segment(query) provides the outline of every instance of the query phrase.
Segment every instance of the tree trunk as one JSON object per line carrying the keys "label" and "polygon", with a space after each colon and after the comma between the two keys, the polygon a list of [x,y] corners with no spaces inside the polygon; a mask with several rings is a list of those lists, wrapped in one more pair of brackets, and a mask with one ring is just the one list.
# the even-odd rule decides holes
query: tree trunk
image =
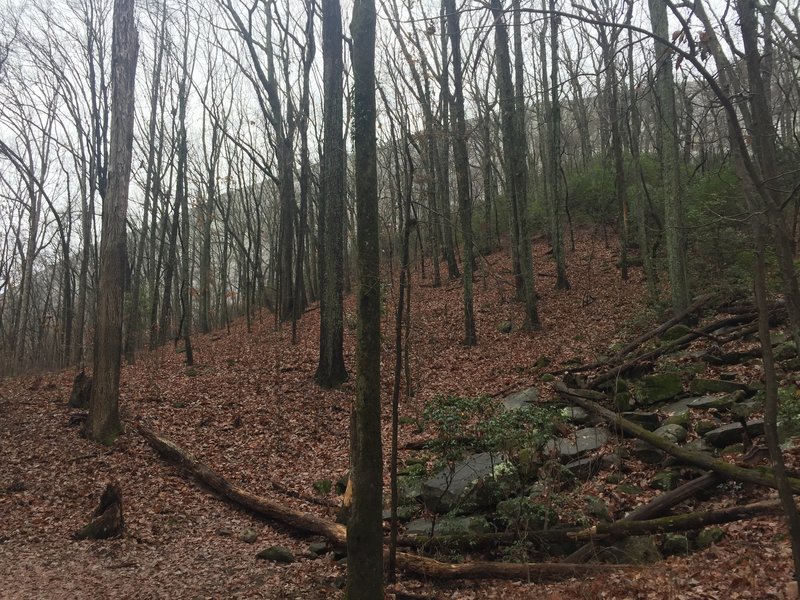
{"label": "tree trunk", "polygon": [[343,267],[346,151],[342,132],[343,110],[343,69],[341,8],[338,0],[326,0],[322,5],[324,111],[320,198],[319,230],[320,242],[320,318],[319,359],[315,380],[323,387],[335,387],[347,380],[348,376],[344,363],[343,344]]}
{"label": "tree trunk", "polygon": [[519,272],[515,272],[515,279],[517,290],[522,289],[522,295],[525,305],[525,316],[524,329],[534,329],[540,326],[536,304],[536,296],[534,288],[531,248],[527,224],[527,190],[528,178],[527,165],[521,152],[527,145],[524,127],[524,116],[517,110],[510,68],[511,62],[507,29],[500,0],[491,0],[491,7],[494,17],[498,95],[500,102],[504,160],[506,167],[506,186],[510,198],[511,216],[512,242],[516,246],[519,260]]}
{"label": "tree trunk", "polygon": [[463,343],[468,346],[476,345],[477,341],[473,303],[473,282],[474,260],[472,222],[472,203],[469,172],[470,167],[469,162],[466,135],[466,124],[463,89],[463,69],[461,55],[461,37],[459,17],[454,0],[443,0],[443,8],[447,15],[447,30],[451,43],[452,64],[454,89],[452,99],[452,116],[454,132],[454,155],[462,236],[462,263],[463,273],[462,278],[464,317],[464,334]]}
{"label": "tree trunk", "polygon": [[[661,159],[661,178],[664,209],[664,221],[669,279],[673,312],[677,313],[685,310],[689,303],[689,289],[686,266],[686,253],[683,220],[683,198],[684,192],[679,157],[679,125],[676,113],[675,87],[671,52],[660,40],[654,40],[657,70],[655,88],[659,133],[659,155]],[[665,0],[649,0],[650,16],[654,33],[662,39],[669,39],[669,29],[667,15],[667,6]]]}
{"label": "tree trunk", "polygon": [[123,307],[126,264],[126,219],[131,168],[134,121],[134,91],[138,44],[134,15],[134,4],[132,0],[115,0],[113,14],[112,69],[112,116],[109,152],[109,174],[108,189],[103,201],[103,225],[101,241],[97,320],[94,351],[93,385],[86,428],[88,438],[111,445],[122,430],[118,408],[120,368],[121,364]]}
{"label": "tree trunk", "polygon": [[351,415],[350,447],[353,490],[353,504],[347,530],[348,569],[346,595],[349,600],[374,600],[383,597],[382,508],[381,389],[380,369],[381,345],[380,320],[381,316],[379,252],[379,232],[376,129],[375,76],[375,45],[376,17],[374,0],[355,0],[351,24],[354,95],[355,190],[358,226],[357,244],[359,285],[357,293],[358,321],[356,352],[356,395]]}

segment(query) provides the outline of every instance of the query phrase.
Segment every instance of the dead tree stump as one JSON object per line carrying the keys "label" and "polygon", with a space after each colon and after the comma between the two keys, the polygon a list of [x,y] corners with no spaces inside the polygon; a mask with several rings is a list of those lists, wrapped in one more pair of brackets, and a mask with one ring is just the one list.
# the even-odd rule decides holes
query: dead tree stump
{"label": "dead tree stump", "polygon": [[84,527],[73,534],[73,539],[79,540],[90,539],[106,539],[121,535],[124,528],[124,522],[122,508],[121,490],[117,482],[108,483],[101,497],[100,504],[93,514],[93,519]]}
{"label": "dead tree stump", "polygon": [[69,406],[72,408],[88,409],[90,398],[92,387],[92,378],[87,375],[83,369],[74,379],[73,385],[70,397]]}

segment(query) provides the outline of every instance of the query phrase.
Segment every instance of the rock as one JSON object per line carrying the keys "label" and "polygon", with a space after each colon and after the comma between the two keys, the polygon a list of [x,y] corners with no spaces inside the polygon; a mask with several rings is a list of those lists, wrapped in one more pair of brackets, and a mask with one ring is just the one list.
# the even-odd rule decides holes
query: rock
{"label": "rock", "polygon": [[685,429],[689,424],[689,415],[688,411],[686,412],[672,415],[668,417],[665,421],[665,425],[677,425],[682,427]]}
{"label": "rock", "polygon": [[731,381],[706,379],[700,378],[695,378],[690,384],[690,392],[696,396],[700,396],[717,393],[731,393],[740,390],[747,390],[747,385]]}
{"label": "rock", "polygon": [[433,521],[429,519],[418,518],[420,519],[415,519],[406,524],[406,533],[409,535],[423,535],[427,536],[431,535],[433,525]]}
{"label": "rock", "polygon": [[331,546],[326,542],[322,541],[323,542],[313,542],[308,546],[309,552],[315,555],[321,555],[327,553]]}
{"label": "rock", "polygon": [[694,429],[697,434],[702,437],[707,433],[715,429],[720,426],[720,422],[715,420],[706,419],[695,422]]}
{"label": "rock", "polygon": [[793,358],[797,356],[797,350],[793,341],[789,341],[779,345],[775,348],[773,352],[774,356],[774,360],[779,361],[788,360]]}
{"label": "rock", "polygon": [[617,562],[623,564],[648,564],[657,562],[662,559],[652,536],[636,536],[626,538],[619,542],[609,548],[613,558]]}
{"label": "rock", "polygon": [[684,398],[661,407],[660,411],[669,417],[672,416],[684,414],[688,414],[689,410],[689,405],[695,398]]}
{"label": "rock", "polygon": [[406,527],[406,532],[410,535],[417,535],[430,536],[433,527],[434,535],[463,535],[489,533],[492,529],[486,518],[481,515],[469,515],[460,517],[445,517],[437,520],[434,527],[433,521],[426,519],[416,519],[410,522]]}
{"label": "rock", "polygon": [[[718,448],[722,448],[742,441],[743,426],[739,423],[732,423],[713,430],[706,433],[702,438],[709,444]],[[751,437],[762,435],[764,431],[764,423],[763,419],[757,419],[747,423],[748,432]]]}
{"label": "rock", "polygon": [[598,497],[590,495],[586,496],[587,510],[587,514],[604,521],[610,521],[611,517],[608,506],[605,501]]}
{"label": "rock", "polygon": [[498,323],[496,327],[498,332],[505,334],[510,334],[513,328],[513,325],[511,321],[503,321]]}
{"label": "rock", "polygon": [[633,411],[625,411],[627,412],[622,412],[620,416],[650,431],[652,431],[658,428],[660,424],[660,418],[657,412]]}
{"label": "rock", "polygon": [[728,396],[704,396],[702,397],[695,398],[689,403],[689,407],[698,410],[709,410],[711,409],[724,410],[728,409],[732,402]]}
{"label": "rock", "polygon": [[254,543],[258,538],[258,533],[250,528],[247,528],[240,532],[238,537],[240,541],[250,544]]}
{"label": "rock", "polygon": [[698,549],[704,549],[720,541],[725,535],[723,530],[718,527],[710,527],[702,530],[698,535],[696,541],[696,545]]}
{"label": "rock", "polygon": [[633,407],[633,402],[629,392],[619,392],[614,395],[612,403],[613,407],[616,412],[621,412],[630,411]]}
{"label": "rock", "polygon": [[687,554],[690,549],[690,543],[686,535],[671,533],[665,535],[661,546],[662,552],[666,555],[680,555]]}
{"label": "rock", "polygon": [[[418,511],[417,507],[412,505],[407,505],[405,506],[398,506],[397,513],[398,521],[403,522],[410,521]],[[382,518],[385,522],[391,519],[391,509],[387,509],[382,512]]]}
{"label": "rock", "polygon": [[665,456],[664,452],[652,446],[643,440],[638,439],[634,441],[632,448],[632,455],[639,460],[647,464],[657,464],[661,463]]}
{"label": "rock", "polygon": [[575,407],[569,406],[561,409],[560,415],[564,420],[579,424],[585,424],[589,419],[589,415],[587,411],[580,407]]}
{"label": "rock", "polygon": [[742,443],[736,443],[725,447],[721,450],[720,455],[723,456],[738,456],[744,453],[744,447]]}
{"label": "rock", "polygon": [[272,546],[267,548],[266,548],[257,553],[256,557],[260,559],[281,563],[293,563],[295,559],[292,553],[286,548],[282,546]]}
{"label": "rock", "polygon": [[705,440],[701,438],[697,438],[686,444],[686,449],[701,452],[705,452],[710,454],[714,454],[714,448],[708,444]]}
{"label": "rock", "polygon": [[545,373],[540,377],[540,381],[544,383],[547,383],[552,382],[556,379],[554,375],[550,373]]}
{"label": "rock", "polygon": [[416,504],[417,499],[422,495],[423,487],[423,479],[416,477],[404,476],[400,476],[397,478],[398,484],[398,488],[399,504],[404,505],[411,505]]}
{"label": "rock", "polygon": [[580,429],[574,433],[575,440],[568,438],[559,438],[555,440],[550,440],[545,447],[546,452],[556,452],[562,462],[567,462],[576,459],[586,453],[594,451],[602,447],[608,440],[608,434],[607,430],[597,427]]}
{"label": "rock", "polygon": [[600,465],[601,469],[606,470],[616,470],[621,468],[623,455],[619,450],[603,455],[600,460]]}
{"label": "rock", "polygon": [[729,412],[735,417],[739,419],[747,419],[753,415],[760,407],[758,402],[754,401],[744,402],[735,404],[730,407]]}
{"label": "rock", "polygon": [[537,387],[532,387],[527,389],[517,392],[506,397],[501,401],[503,408],[508,411],[511,411],[529,407],[537,401],[539,395]]}
{"label": "rock", "polygon": [[669,470],[667,471],[663,471],[658,473],[650,480],[649,485],[651,488],[658,489],[665,491],[669,491],[677,487],[680,479],[679,472]]}
{"label": "rock", "polygon": [[688,433],[681,425],[675,424],[667,424],[655,430],[654,434],[662,438],[677,444],[686,440]]}
{"label": "rock", "polygon": [[234,533],[231,529],[227,528],[220,528],[215,532],[217,536],[224,537],[231,537],[235,534]]}
{"label": "rock", "polygon": [[[428,509],[438,513],[446,513],[458,507],[463,508],[468,497],[475,496],[472,500],[476,505],[490,504],[493,499],[486,495],[495,488],[489,484],[498,480],[501,475],[505,477],[512,468],[502,456],[486,452],[475,454],[456,464],[451,468],[445,468],[422,484],[421,496],[423,502]],[[477,488],[481,488],[479,493],[475,493]]]}
{"label": "rock", "polygon": [[576,479],[587,480],[593,476],[599,469],[600,461],[595,458],[584,458],[572,461],[566,464],[565,467]]}
{"label": "rock", "polygon": [[669,400],[683,392],[683,389],[680,377],[677,373],[659,373],[641,379],[637,387],[637,400],[644,405],[650,405]]}
{"label": "rock", "polygon": [[623,479],[623,474],[618,471],[610,473],[606,478],[605,481],[610,484],[619,484]]}

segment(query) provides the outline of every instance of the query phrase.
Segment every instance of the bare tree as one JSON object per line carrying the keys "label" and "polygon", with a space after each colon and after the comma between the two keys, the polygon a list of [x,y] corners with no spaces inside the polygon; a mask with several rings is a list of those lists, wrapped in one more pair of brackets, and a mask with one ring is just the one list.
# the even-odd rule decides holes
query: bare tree
{"label": "bare tree", "polygon": [[98,296],[98,312],[94,351],[94,379],[86,428],[87,436],[96,441],[111,445],[122,429],[118,410],[120,369],[122,354],[122,334],[124,279],[126,268],[126,219],[128,200],[128,189],[131,172],[133,130],[134,126],[135,77],[138,51],[138,38],[134,18],[133,0],[115,0],[112,51],[112,101],[111,136],[109,156],[109,186],[103,202],[103,224],[100,252],[100,284]]}

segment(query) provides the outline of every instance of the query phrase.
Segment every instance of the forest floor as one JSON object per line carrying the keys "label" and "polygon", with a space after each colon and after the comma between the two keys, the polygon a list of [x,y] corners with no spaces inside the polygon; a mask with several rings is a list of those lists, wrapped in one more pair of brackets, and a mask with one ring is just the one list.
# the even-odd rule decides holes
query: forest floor
{"label": "forest floor", "polygon": [[[79,427],[70,425],[69,395],[75,370],[10,378],[0,381],[0,598],[340,598],[345,569],[329,554],[317,558],[308,551],[309,538],[235,508],[185,478],[178,469],[162,460],[134,429],[136,421],[144,422],[191,452],[239,486],[302,510],[333,519],[333,509],[285,496],[273,484],[312,496],[316,480],[335,480],[347,471],[349,404],[353,396],[352,382],[335,391],[323,391],[313,383],[317,351],[319,310],[309,310],[298,327],[298,343],[292,346],[290,325],[276,329],[271,313],[257,312],[250,333],[240,318],[227,329],[193,337],[196,366],[186,369],[184,355],[168,344],[122,369],[121,406],[128,429],[110,450],[79,437]],[[605,353],[612,342],[633,338],[636,330],[655,321],[644,307],[644,286],[638,269],[626,283],[620,280],[615,254],[594,231],[584,229],[577,237],[577,250],[568,254],[572,290],[554,291],[554,269],[542,241],[534,243],[542,330],[529,334],[516,329],[522,318],[521,306],[513,301],[508,254],[497,252],[481,263],[475,288],[478,346],[462,346],[461,291],[458,280],[434,289],[415,269],[413,275],[410,365],[415,394],[402,400],[400,444],[419,437],[415,423],[427,402],[437,394],[502,396],[535,384],[542,370],[536,361],[546,355],[553,370],[578,355],[587,361]],[[582,577],[558,583],[486,581],[439,582],[405,577],[388,589],[438,598],[781,598],[790,579],[791,555],[781,518],[762,518],[724,526],[727,536],[709,549],[630,571]],[[121,538],[104,541],[73,541],[70,534],[86,523],[106,483],[115,479],[121,484],[126,531]],[[393,347],[394,296],[388,295],[384,321],[384,448],[389,445]],[[290,565],[256,560],[257,550],[275,544],[289,548],[298,559]],[[354,372],[354,330],[345,333],[347,367]],[[497,324],[508,319],[515,324],[512,334],[498,333]],[[353,297],[346,298],[346,321],[356,318]],[[238,537],[247,528],[258,534],[252,545]],[[769,492],[749,490],[750,497],[767,498]],[[552,395],[543,384],[542,398]]]}

